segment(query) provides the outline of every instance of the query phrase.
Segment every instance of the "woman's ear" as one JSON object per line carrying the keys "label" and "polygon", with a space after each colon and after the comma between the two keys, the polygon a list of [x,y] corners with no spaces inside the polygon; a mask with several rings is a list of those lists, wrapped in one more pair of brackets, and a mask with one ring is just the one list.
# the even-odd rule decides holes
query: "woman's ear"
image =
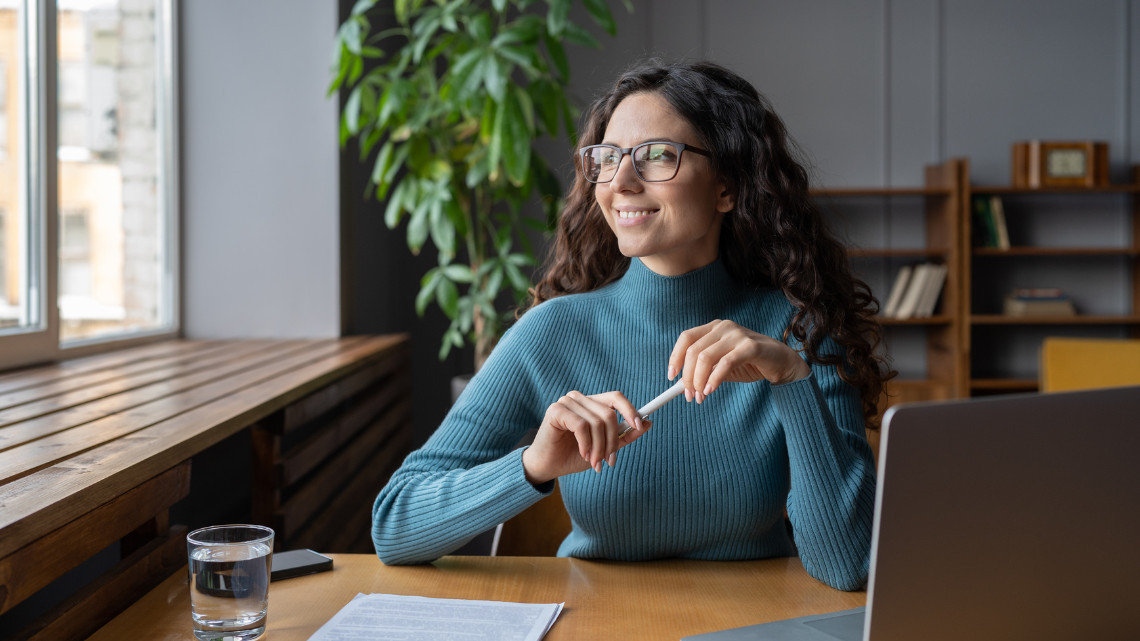
{"label": "woman's ear", "polygon": [[717,211],[721,213],[726,213],[735,209],[735,194],[727,185],[722,184],[717,186],[719,188],[716,206]]}

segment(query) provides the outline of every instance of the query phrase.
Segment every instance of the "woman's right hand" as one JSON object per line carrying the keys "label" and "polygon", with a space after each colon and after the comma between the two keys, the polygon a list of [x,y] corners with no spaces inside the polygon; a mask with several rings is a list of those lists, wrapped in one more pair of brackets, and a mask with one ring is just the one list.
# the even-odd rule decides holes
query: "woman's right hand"
{"label": "woman's right hand", "polygon": [[[620,392],[616,391],[593,395],[572,391],[549,406],[534,441],[523,453],[522,460],[526,477],[531,483],[542,484],[563,475],[593,469],[599,473],[604,460],[612,467],[616,462],[616,451],[639,438],[650,427],[650,422],[641,419],[632,403]],[[618,436],[626,425],[619,424],[615,409],[633,428],[623,438]]]}

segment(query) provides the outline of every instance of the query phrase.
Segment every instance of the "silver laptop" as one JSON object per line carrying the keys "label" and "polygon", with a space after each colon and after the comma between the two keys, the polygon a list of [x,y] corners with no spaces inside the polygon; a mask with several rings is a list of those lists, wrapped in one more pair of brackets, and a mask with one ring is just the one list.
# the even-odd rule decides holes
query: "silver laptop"
{"label": "silver laptop", "polygon": [[996,397],[945,402],[902,404],[888,410],[883,423],[867,608],[769,623],[687,637],[690,641],[784,640],[913,641],[1012,639],[1054,640],[1140,638],[1140,618],[1135,614],[1140,592],[1140,387]]}

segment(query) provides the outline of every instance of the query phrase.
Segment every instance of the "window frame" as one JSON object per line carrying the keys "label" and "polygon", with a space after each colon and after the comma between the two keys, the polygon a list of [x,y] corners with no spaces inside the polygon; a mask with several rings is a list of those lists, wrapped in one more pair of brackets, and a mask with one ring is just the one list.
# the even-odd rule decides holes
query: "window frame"
{"label": "window frame", "polygon": [[19,100],[21,109],[19,162],[26,170],[20,195],[21,211],[13,212],[17,217],[28,212],[27,236],[23,241],[28,250],[29,307],[36,322],[30,327],[0,332],[0,370],[87,355],[180,336],[182,320],[181,300],[179,114],[180,103],[177,17],[179,13],[179,0],[156,0],[156,89],[165,99],[156,100],[160,172],[164,179],[159,181],[157,201],[162,210],[159,220],[159,237],[163,252],[162,279],[166,316],[161,327],[151,330],[61,342],[58,302],[59,250],[58,164],[53,153],[46,152],[58,148],[57,43],[57,0],[28,0],[20,27],[20,51],[29,57],[19,68],[20,82],[16,98],[8,100],[10,106]]}

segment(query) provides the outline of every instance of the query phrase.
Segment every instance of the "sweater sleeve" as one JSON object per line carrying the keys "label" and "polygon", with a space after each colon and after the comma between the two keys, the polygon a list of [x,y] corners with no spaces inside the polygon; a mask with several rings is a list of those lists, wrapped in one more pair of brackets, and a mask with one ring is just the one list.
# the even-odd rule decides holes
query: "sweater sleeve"
{"label": "sweater sleeve", "polygon": [[533,366],[516,356],[526,353],[526,340],[517,326],[506,334],[487,362],[470,383],[432,437],[420,449],[410,454],[379,494],[372,508],[372,538],[377,555],[386,564],[426,563],[455,550],[475,536],[512,517],[550,492],[539,490],[525,479],[518,442],[528,431],[538,427],[546,406],[536,397]]}
{"label": "sweater sleeve", "polygon": [[790,463],[790,487],[787,508],[800,558],[810,575],[838,589],[857,590],[864,585],[868,576],[875,489],[875,472],[872,454],[865,435],[861,401],[857,390],[840,379],[834,367],[813,366],[811,375],[795,382],[773,386],[773,397],[784,428]]}

